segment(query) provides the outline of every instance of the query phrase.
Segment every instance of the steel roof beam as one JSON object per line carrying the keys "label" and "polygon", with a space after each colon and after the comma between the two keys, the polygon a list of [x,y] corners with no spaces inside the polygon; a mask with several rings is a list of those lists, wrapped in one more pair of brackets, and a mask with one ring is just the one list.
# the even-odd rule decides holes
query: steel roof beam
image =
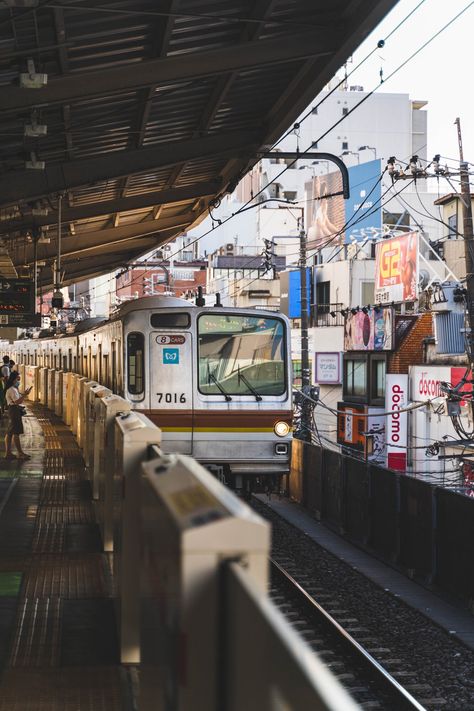
{"label": "steel roof beam", "polygon": [[[178,232],[180,228],[184,228],[193,223],[197,217],[196,213],[189,211],[180,215],[162,219],[125,225],[114,228],[108,228],[100,230],[79,232],[72,236],[62,238],[62,260],[67,261],[68,257],[79,255],[92,251],[113,251],[122,247],[125,243],[130,242],[129,248],[133,248],[133,240],[138,241],[143,238],[148,238],[154,244],[162,231],[174,230]],[[48,245],[41,245],[38,256],[39,260],[47,260],[55,258],[57,251],[56,245],[54,241]],[[27,263],[31,263],[33,259],[33,246],[29,245],[24,258]]]}
{"label": "steel roof beam", "polygon": [[243,42],[212,50],[143,61],[138,65],[133,63],[92,72],[75,73],[74,76],[52,78],[47,85],[39,89],[32,90],[11,86],[2,87],[1,110],[14,111],[60,103],[78,101],[94,97],[101,97],[146,87],[242,70],[309,58],[335,54],[340,43],[340,34],[347,34],[347,29],[334,26],[330,29],[312,29],[289,37]]}
{"label": "steel roof beam", "polygon": [[258,134],[254,131],[238,131],[197,138],[186,141],[168,142],[162,145],[150,146],[143,148],[112,152],[104,155],[52,165],[41,171],[34,170],[14,171],[4,174],[0,180],[0,207],[16,203],[20,199],[25,201],[37,199],[44,196],[103,181],[123,177],[130,174],[146,172],[196,159],[219,155],[238,155],[241,151],[250,155],[254,154],[259,144]]}
{"label": "steel roof beam", "polygon": [[[151,209],[156,206],[170,205],[198,198],[214,195],[221,189],[221,183],[217,180],[163,190],[133,196],[71,207],[63,207],[62,214],[63,224],[73,221],[144,209]],[[55,225],[57,221],[57,213],[53,211],[46,216],[36,216],[29,214],[22,218],[0,221],[0,235],[18,231],[25,231],[48,225]]]}
{"label": "steel roof beam", "polygon": [[[114,270],[114,269],[127,266],[130,261],[138,258],[155,247],[165,243],[177,233],[175,229],[161,231],[159,235],[159,241],[152,244],[151,237],[149,243],[143,239],[135,243],[125,242],[122,247],[118,248],[112,254],[96,254],[92,256],[68,256],[64,263],[65,277],[62,283],[63,287],[74,283],[83,278],[92,278]],[[50,264],[40,272],[39,284],[44,288],[48,288],[54,286],[54,276]]]}

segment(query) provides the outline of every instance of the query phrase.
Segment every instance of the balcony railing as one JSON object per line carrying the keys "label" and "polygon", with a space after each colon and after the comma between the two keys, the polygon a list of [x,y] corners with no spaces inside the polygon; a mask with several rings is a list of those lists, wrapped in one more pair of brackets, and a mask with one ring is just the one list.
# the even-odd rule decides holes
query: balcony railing
{"label": "balcony railing", "polygon": [[318,304],[313,306],[313,321],[315,326],[323,327],[338,326],[344,326],[344,318],[341,312],[343,305],[342,303],[331,303],[329,304]]}

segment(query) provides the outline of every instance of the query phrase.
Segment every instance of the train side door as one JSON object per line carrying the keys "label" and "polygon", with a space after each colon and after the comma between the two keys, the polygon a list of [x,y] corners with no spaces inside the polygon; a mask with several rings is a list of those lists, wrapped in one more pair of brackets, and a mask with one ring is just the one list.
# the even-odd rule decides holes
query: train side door
{"label": "train side door", "polygon": [[163,431],[163,449],[167,452],[192,454],[193,436],[193,397],[194,377],[192,363],[192,334],[188,332],[176,334],[156,331],[150,333],[150,417]]}

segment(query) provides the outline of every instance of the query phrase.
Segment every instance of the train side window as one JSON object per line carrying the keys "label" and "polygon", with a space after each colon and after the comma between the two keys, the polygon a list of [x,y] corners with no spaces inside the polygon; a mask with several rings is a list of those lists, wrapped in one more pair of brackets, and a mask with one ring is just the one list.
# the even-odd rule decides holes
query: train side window
{"label": "train side window", "polygon": [[116,393],[116,372],[117,368],[116,347],[116,342],[112,340],[111,347],[111,354],[112,358],[111,359],[112,381],[112,386],[111,388],[114,393]]}
{"label": "train side window", "polygon": [[77,370],[77,357],[78,356],[74,355],[73,360],[73,372],[75,373],[79,372]]}
{"label": "train side window", "polygon": [[144,381],[144,334],[139,332],[134,332],[127,335],[127,364],[128,386],[128,393],[135,395],[140,395],[144,393],[145,384]]}
{"label": "train side window", "polygon": [[65,372],[67,371],[68,365],[67,361],[67,357],[68,356],[64,355],[62,360],[63,360],[62,366],[62,370]]}

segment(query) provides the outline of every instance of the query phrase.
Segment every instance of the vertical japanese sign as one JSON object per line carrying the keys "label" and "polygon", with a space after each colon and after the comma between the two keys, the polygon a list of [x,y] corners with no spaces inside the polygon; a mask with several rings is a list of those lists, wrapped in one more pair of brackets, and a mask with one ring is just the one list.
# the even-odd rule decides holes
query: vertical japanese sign
{"label": "vertical japanese sign", "polygon": [[383,240],[376,244],[375,282],[375,303],[381,303],[415,301],[418,297],[418,233],[411,232],[407,234]]}
{"label": "vertical japanese sign", "polygon": [[402,412],[406,407],[408,403],[408,375],[404,374],[388,374],[386,377],[386,399],[385,404],[386,412],[391,414],[386,414],[386,436],[387,468],[398,471],[405,472],[407,465],[407,443],[408,417],[407,412]]}

